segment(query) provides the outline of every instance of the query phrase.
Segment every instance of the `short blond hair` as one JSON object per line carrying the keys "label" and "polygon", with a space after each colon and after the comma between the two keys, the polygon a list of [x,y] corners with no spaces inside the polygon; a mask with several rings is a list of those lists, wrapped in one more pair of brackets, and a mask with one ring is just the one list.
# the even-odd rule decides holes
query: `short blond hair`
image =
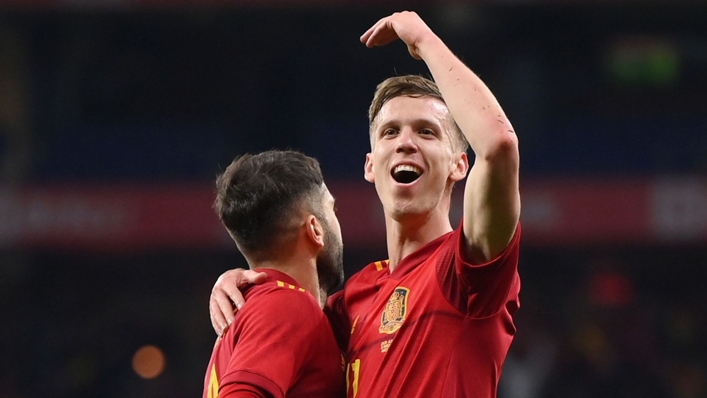
{"label": "short blond hair", "polygon": [[[374,121],[385,103],[394,98],[401,96],[406,96],[415,98],[426,97],[437,99],[446,104],[438,87],[434,81],[418,75],[405,75],[399,76],[391,77],[378,84],[368,111],[369,125],[369,133],[372,137]],[[452,148],[464,152],[468,149],[469,145],[461,130],[450,114],[449,119],[450,136],[452,140]]]}

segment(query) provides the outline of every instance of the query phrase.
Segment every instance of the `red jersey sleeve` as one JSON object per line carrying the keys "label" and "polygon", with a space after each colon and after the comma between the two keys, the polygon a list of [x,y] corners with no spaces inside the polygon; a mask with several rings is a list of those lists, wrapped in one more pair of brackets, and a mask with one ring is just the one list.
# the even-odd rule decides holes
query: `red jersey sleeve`
{"label": "red jersey sleeve", "polygon": [[238,336],[238,341],[229,341],[235,345],[228,366],[222,377],[219,397],[229,397],[258,391],[267,397],[285,397],[289,387],[296,383],[301,376],[300,371],[307,360],[308,352],[313,352],[321,338],[320,331],[329,329],[320,326],[328,321],[312,298],[307,293],[286,289],[271,292],[255,302],[250,303],[239,312],[240,319],[234,335]]}
{"label": "red jersey sleeve", "polygon": [[[521,227],[519,222],[513,237],[504,251],[491,261],[481,264],[474,264],[464,261],[462,254],[465,243],[461,225],[454,231],[451,239],[450,252],[445,255],[451,257],[451,261],[443,261],[439,263],[441,267],[438,271],[438,279],[445,294],[455,306],[468,315],[477,318],[493,315],[504,307],[512,315],[520,306],[518,295],[520,288],[520,280],[518,274],[519,246],[521,231]],[[451,263],[455,266],[447,268]]]}
{"label": "red jersey sleeve", "polygon": [[222,389],[218,397],[239,398],[270,398],[273,396],[270,394],[265,392],[260,388],[253,386],[255,385],[239,384],[230,384],[227,389]]}

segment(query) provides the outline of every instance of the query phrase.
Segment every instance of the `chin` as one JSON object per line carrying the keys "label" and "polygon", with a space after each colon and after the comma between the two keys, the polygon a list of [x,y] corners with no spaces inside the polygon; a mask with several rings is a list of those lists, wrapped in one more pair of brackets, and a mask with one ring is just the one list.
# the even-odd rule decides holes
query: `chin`
{"label": "chin", "polygon": [[420,206],[413,203],[409,203],[401,204],[400,203],[392,207],[394,208],[389,213],[392,218],[397,221],[403,221],[405,218],[414,217],[430,213],[431,209]]}

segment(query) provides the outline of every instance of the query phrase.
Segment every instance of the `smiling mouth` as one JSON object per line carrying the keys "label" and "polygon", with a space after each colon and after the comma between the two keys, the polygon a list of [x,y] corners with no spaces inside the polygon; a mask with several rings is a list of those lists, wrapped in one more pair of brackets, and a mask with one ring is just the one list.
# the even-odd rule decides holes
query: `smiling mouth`
{"label": "smiling mouth", "polygon": [[422,174],[422,170],[414,166],[410,165],[399,165],[394,168],[391,174],[393,178],[396,182],[404,184],[408,184],[413,182],[419,178]]}

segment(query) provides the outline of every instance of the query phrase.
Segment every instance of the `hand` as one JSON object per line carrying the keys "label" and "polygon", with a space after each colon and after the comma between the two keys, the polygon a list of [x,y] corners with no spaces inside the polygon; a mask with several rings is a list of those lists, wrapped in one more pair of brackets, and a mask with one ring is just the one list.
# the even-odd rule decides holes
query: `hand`
{"label": "hand", "polygon": [[220,336],[224,334],[233,321],[234,312],[241,308],[245,301],[240,290],[251,284],[260,284],[266,281],[267,273],[259,272],[237,268],[225,272],[218,278],[212,290],[209,303],[209,308],[212,325],[216,333]]}
{"label": "hand", "polygon": [[419,60],[422,59],[419,50],[419,46],[425,39],[435,35],[432,31],[418,15],[417,13],[408,11],[402,11],[381,19],[377,22],[362,35],[360,39],[367,47],[382,46],[390,43],[399,38],[406,44],[412,57]]}

